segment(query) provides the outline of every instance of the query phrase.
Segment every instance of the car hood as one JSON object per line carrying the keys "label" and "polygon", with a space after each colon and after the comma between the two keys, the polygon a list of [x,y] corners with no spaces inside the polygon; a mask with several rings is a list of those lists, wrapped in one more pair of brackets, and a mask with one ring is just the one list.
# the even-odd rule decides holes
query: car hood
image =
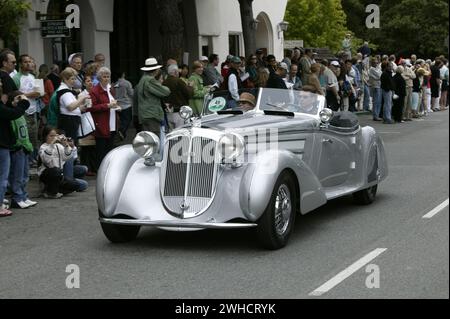
{"label": "car hood", "polygon": [[279,115],[269,115],[249,112],[241,115],[210,115],[202,119],[202,128],[206,128],[223,131],[233,129],[233,130],[257,128],[260,129],[264,128],[271,129],[286,129],[295,128],[295,130],[309,130],[317,127],[319,124],[317,120],[309,116],[298,115],[295,117]]}

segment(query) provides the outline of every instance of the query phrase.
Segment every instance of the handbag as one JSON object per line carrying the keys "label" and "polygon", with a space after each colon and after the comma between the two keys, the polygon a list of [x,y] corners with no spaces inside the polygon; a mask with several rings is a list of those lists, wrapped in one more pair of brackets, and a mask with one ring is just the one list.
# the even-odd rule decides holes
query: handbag
{"label": "handbag", "polygon": [[90,112],[86,112],[81,115],[81,121],[79,127],[78,133],[78,137],[83,138],[89,135],[93,132],[95,131],[95,124],[92,116]]}

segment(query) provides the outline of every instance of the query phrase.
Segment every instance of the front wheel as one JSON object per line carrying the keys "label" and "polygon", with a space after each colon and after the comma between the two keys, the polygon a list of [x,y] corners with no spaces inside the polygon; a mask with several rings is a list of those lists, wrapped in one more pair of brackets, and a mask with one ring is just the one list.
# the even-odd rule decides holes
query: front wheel
{"label": "front wheel", "polygon": [[377,192],[378,185],[375,185],[375,186],[368,188],[353,194],[354,199],[357,204],[362,205],[368,205],[373,203],[375,199]]}
{"label": "front wheel", "polygon": [[137,236],[140,230],[140,226],[132,226],[118,225],[103,223],[101,223],[102,230],[107,238],[113,243],[125,243],[134,240]]}
{"label": "front wheel", "polygon": [[259,222],[257,230],[259,239],[263,246],[269,249],[274,250],[282,248],[286,245],[293,228],[295,220],[296,205],[295,204],[295,188],[293,180],[289,174],[285,173],[279,177],[276,183],[269,203]]}

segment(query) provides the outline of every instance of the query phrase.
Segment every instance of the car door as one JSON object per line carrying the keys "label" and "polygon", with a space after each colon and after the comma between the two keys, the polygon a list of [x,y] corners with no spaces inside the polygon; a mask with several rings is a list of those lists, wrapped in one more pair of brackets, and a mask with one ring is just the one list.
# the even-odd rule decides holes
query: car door
{"label": "car door", "polygon": [[323,187],[334,187],[345,184],[348,180],[355,165],[354,158],[354,153],[350,146],[355,143],[355,135],[342,135],[338,133],[322,131],[317,136],[318,138],[316,144],[320,150],[318,158],[317,175]]}

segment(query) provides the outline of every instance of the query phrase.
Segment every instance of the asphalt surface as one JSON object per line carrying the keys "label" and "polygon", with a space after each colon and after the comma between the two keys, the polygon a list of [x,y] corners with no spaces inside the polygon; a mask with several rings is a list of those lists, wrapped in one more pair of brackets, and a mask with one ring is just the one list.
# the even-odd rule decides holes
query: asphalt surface
{"label": "asphalt surface", "polygon": [[[422,121],[393,125],[372,122],[369,115],[360,115],[362,125],[371,125],[381,134],[385,143],[390,171],[388,179],[380,185],[376,202],[369,206],[355,206],[351,197],[338,199],[307,215],[297,218],[294,233],[287,248],[274,252],[260,249],[253,230],[206,231],[191,233],[175,233],[143,228],[135,242],[119,245],[110,244],[104,236],[99,225],[95,197],[95,179],[90,179],[90,189],[85,193],[72,195],[59,200],[47,200],[40,198],[38,207],[21,211],[15,210],[12,217],[0,219],[0,298],[120,298],[217,299],[244,298],[255,299],[352,298],[449,298],[449,220],[447,207],[430,219],[421,218],[449,198],[449,111],[433,114]],[[385,249],[380,255],[358,269],[330,290],[318,296],[311,293],[368,254],[379,248]],[[80,289],[66,288],[66,267],[72,263],[80,267]],[[372,273],[367,272],[368,265],[379,270],[379,287],[370,289],[365,285]],[[36,194],[36,180],[29,184],[30,194]]]}

